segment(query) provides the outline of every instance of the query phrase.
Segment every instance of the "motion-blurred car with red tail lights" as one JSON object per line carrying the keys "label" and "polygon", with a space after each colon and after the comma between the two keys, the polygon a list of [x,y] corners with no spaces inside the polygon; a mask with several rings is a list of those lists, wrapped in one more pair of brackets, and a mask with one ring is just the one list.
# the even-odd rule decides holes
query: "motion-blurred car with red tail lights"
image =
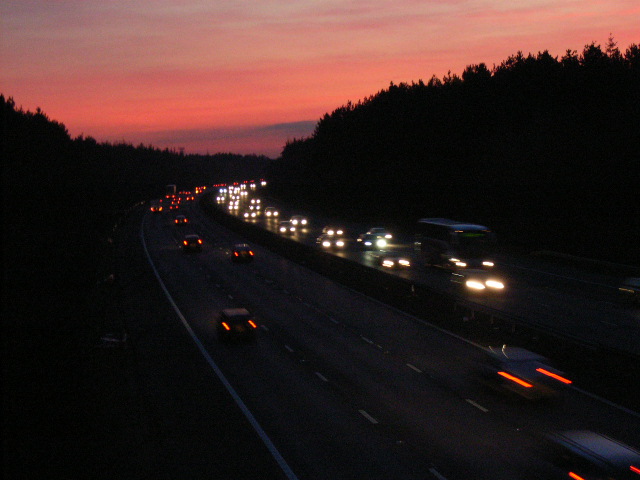
{"label": "motion-blurred car with red tail lights", "polygon": [[163,211],[163,207],[161,203],[159,202],[153,202],[150,207],[150,211],[154,213],[160,213]]}
{"label": "motion-blurred car with red tail lights", "polygon": [[177,215],[174,220],[174,223],[177,225],[184,225],[188,223],[188,220],[186,216],[184,215]]}
{"label": "motion-blurred car with red tail lights", "polygon": [[246,263],[254,261],[255,254],[252,248],[247,244],[237,244],[232,247],[231,253],[231,258],[233,262],[238,263]]}
{"label": "motion-blurred car with red tail lights", "polygon": [[551,366],[550,360],[538,354],[519,347],[513,347],[504,345],[500,348],[488,347],[481,369],[483,376],[492,386],[513,392],[530,400],[538,400],[559,397],[572,382],[560,371]]}
{"label": "motion-blurred car with red tail lights", "polygon": [[189,234],[184,236],[182,244],[183,251],[201,251],[203,242],[199,235],[195,234]]}
{"label": "motion-blurred car with red tail lights", "polygon": [[552,448],[553,462],[567,474],[564,478],[578,480],[640,480],[640,452],[634,448],[607,436],[585,430],[574,430],[549,434],[547,438]]}
{"label": "motion-blurred car with red tail lights", "polygon": [[254,318],[246,308],[229,308],[221,311],[217,321],[216,329],[218,340],[223,342],[233,339],[254,341],[256,334],[257,324]]}

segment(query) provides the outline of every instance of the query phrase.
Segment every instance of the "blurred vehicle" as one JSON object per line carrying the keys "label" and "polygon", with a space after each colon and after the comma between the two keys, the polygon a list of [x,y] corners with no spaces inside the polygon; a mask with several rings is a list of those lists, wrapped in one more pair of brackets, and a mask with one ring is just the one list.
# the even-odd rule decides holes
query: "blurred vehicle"
{"label": "blurred vehicle", "polygon": [[344,248],[346,244],[345,239],[340,236],[338,236],[326,233],[323,233],[317,238],[316,243],[320,246],[325,249],[337,249]]}
{"label": "blurred vehicle", "polygon": [[576,430],[549,434],[547,437],[553,449],[553,458],[558,467],[566,472],[566,478],[571,478],[575,480],[613,480],[640,479],[640,452],[633,448],[607,436],[584,430]]}
{"label": "blurred vehicle", "polygon": [[307,218],[301,215],[294,215],[290,218],[290,222],[295,226],[300,227],[307,226],[308,222]]}
{"label": "blurred vehicle", "polygon": [[421,255],[425,266],[438,266],[458,270],[462,268],[485,269],[490,269],[494,266],[493,253],[496,241],[495,234],[485,226],[461,222],[443,218],[423,218],[417,222],[414,247]]}
{"label": "blurred vehicle", "polygon": [[530,400],[537,400],[559,396],[572,381],[566,378],[562,372],[552,367],[548,359],[538,354],[519,347],[509,347],[505,345],[500,348],[489,347],[486,351],[486,355],[481,368],[482,374],[493,386],[511,391]]}
{"label": "blurred vehicle", "polygon": [[267,217],[274,217],[274,218],[279,216],[279,212],[277,208],[275,207],[266,207],[264,211],[264,215]]}
{"label": "blurred vehicle", "polygon": [[259,215],[258,211],[252,210],[248,210],[243,213],[243,218],[248,219],[256,219]]}
{"label": "blurred vehicle", "polygon": [[296,231],[296,227],[292,222],[288,221],[281,221],[278,226],[278,232],[285,234],[294,234]]}
{"label": "blurred vehicle", "polygon": [[257,327],[255,320],[246,308],[229,308],[221,311],[217,321],[216,329],[217,335],[219,341],[227,341],[233,339],[254,340]]}
{"label": "blurred vehicle", "polygon": [[452,273],[450,278],[451,282],[460,285],[466,291],[479,293],[483,292],[487,293],[492,292],[502,292],[505,288],[504,280],[492,271],[473,269],[461,269]]}
{"label": "blurred vehicle", "polygon": [[188,220],[186,216],[184,215],[177,215],[174,220],[174,223],[177,225],[184,225],[188,223]]}
{"label": "blurred vehicle", "polygon": [[367,249],[370,248],[376,248],[383,249],[387,247],[388,243],[392,238],[392,234],[388,232],[385,228],[379,227],[374,227],[369,230],[365,233],[359,235],[357,239],[358,244],[363,248]]}
{"label": "blurred vehicle", "polygon": [[203,242],[199,235],[195,234],[189,234],[184,236],[182,246],[184,251],[201,251]]}
{"label": "blurred vehicle", "polygon": [[161,203],[159,202],[153,202],[150,207],[150,211],[154,213],[159,213],[163,211],[163,207]]}
{"label": "blurred vehicle", "polygon": [[344,235],[344,231],[345,230],[340,227],[330,226],[325,226],[322,231],[322,234],[325,234],[331,236],[340,236]]}
{"label": "blurred vehicle", "polygon": [[231,253],[231,258],[233,262],[238,263],[243,263],[250,262],[254,260],[254,252],[248,244],[237,244],[232,247]]}
{"label": "blurred vehicle", "polygon": [[408,256],[401,253],[385,251],[377,251],[369,252],[368,255],[373,258],[376,264],[385,268],[396,269],[409,268],[411,265],[411,258]]}
{"label": "blurred vehicle", "polygon": [[640,277],[630,277],[632,278],[627,278],[623,281],[618,289],[623,299],[628,302],[636,304],[640,304]]}

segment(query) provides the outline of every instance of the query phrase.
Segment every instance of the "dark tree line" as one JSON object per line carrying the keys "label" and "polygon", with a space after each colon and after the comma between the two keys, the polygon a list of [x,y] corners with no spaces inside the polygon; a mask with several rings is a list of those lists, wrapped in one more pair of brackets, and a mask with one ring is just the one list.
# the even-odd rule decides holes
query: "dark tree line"
{"label": "dark tree line", "polygon": [[[52,445],[87,428],[87,386],[86,370],[82,363],[103,331],[102,321],[89,313],[88,296],[109,272],[112,247],[108,240],[114,225],[126,210],[137,202],[162,197],[166,183],[176,184],[180,190],[191,190],[194,186],[249,178],[260,175],[271,160],[265,157],[219,154],[210,156],[186,155],[142,145],[98,143],[91,137],[71,139],[64,125],[50,119],[40,109],[30,112],[17,107],[13,99],[0,95],[0,154],[2,162],[3,257],[2,268],[2,339],[4,442],[7,463],[25,478],[50,471],[51,463],[57,461]],[[73,449],[67,456],[80,455]]]}
{"label": "dark tree line", "polygon": [[321,117],[312,136],[288,142],[270,174],[273,194],[296,197],[334,214],[344,208],[355,218],[387,219],[410,225],[417,217],[444,216],[489,223],[510,241],[532,247],[565,249],[578,254],[604,256],[622,261],[638,261],[637,247],[638,211],[638,195],[640,176],[640,49],[634,43],[622,54],[611,37],[604,51],[593,42],[580,53],[568,51],[559,59],[547,51],[524,56],[521,51],[490,69],[483,63],[468,66],[460,76],[449,73],[442,80],[434,76],[427,82],[393,85],[355,104],[350,102]]}

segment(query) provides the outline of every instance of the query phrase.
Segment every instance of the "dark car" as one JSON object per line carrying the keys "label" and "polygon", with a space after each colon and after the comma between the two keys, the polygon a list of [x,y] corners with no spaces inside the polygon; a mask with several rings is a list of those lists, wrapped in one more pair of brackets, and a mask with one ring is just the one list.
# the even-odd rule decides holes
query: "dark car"
{"label": "dark car", "polygon": [[201,251],[203,242],[199,235],[195,234],[189,234],[184,236],[183,240],[182,245],[184,251]]}
{"label": "dark car", "polygon": [[400,269],[409,268],[411,265],[411,257],[407,255],[398,252],[380,251],[368,252],[368,256],[374,260],[377,265],[391,269]]}
{"label": "dark car", "polygon": [[174,223],[177,225],[184,225],[188,223],[188,220],[186,216],[184,215],[177,215],[174,220]]}
{"label": "dark car", "polygon": [[287,221],[281,221],[278,226],[278,232],[290,235],[295,234],[296,230],[296,226],[291,223],[293,222]]}
{"label": "dark car", "polygon": [[486,356],[481,367],[483,376],[494,386],[511,391],[530,400],[535,400],[558,397],[572,381],[566,378],[562,372],[552,367],[548,359],[538,354],[519,347],[509,347],[505,345],[501,348],[489,347],[486,351]]}
{"label": "dark car", "polygon": [[374,248],[383,249],[388,246],[389,241],[392,239],[392,234],[388,232],[385,228],[379,227],[375,227],[364,233],[359,235],[357,239],[358,245],[362,248],[367,249]]}
{"label": "dark car", "polygon": [[243,308],[231,308],[222,310],[218,318],[216,328],[218,338],[221,342],[233,339],[246,340],[250,341],[255,339],[255,334],[257,327],[256,321],[247,309]]}
{"label": "dark car", "polygon": [[234,245],[231,251],[231,258],[233,262],[240,263],[250,262],[254,260],[255,253],[248,244],[238,244]]}
{"label": "dark car", "polygon": [[575,430],[548,434],[547,439],[551,444],[554,463],[567,473],[565,478],[572,478],[578,480],[596,480],[605,479],[609,480],[640,479],[640,452],[625,444],[607,436],[585,430]]}
{"label": "dark car", "polygon": [[346,245],[346,240],[340,236],[333,234],[323,233],[316,239],[316,243],[324,249],[343,249]]}
{"label": "dark car", "polygon": [[505,288],[505,283],[503,278],[497,274],[491,271],[478,269],[459,269],[451,274],[450,282],[457,284],[466,291],[478,293],[502,292]]}

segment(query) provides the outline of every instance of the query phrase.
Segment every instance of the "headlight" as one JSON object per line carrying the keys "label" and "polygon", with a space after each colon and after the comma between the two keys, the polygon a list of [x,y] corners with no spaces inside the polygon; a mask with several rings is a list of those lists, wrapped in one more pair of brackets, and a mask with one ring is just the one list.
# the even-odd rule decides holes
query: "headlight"
{"label": "headlight", "polygon": [[394,266],[394,262],[392,260],[386,259],[384,261],[383,259],[382,265],[383,267],[387,267],[390,268]]}
{"label": "headlight", "polygon": [[494,262],[488,261],[483,261],[482,264],[483,266],[492,267],[494,266]]}
{"label": "headlight", "polygon": [[390,234],[385,234],[385,238],[387,239],[391,239],[392,237],[392,235]]}
{"label": "headlight", "polygon": [[327,248],[331,246],[331,242],[326,240],[322,242],[322,246]]}
{"label": "headlight", "polygon": [[341,247],[343,247],[345,244],[343,240],[337,240],[336,242],[336,246]]}
{"label": "headlight", "polygon": [[304,225],[308,224],[307,223],[307,221],[308,220],[305,219],[301,220],[301,224]]}
{"label": "headlight", "polygon": [[467,280],[466,282],[466,286],[472,289],[479,290],[484,290],[486,286],[482,283],[478,281],[474,280]]}
{"label": "headlight", "polygon": [[378,239],[376,242],[376,246],[380,248],[387,246],[387,243],[385,239]]}
{"label": "headlight", "polygon": [[502,282],[495,280],[487,280],[486,283],[487,286],[493,288],[498,289],[502,289],[504,288],[504,284]]}
{"label": "headlight", "polygon": [[464,262],[458,261],[454,263],[456,264],[455,265],[462,268],[466,267],[468,265]]}
{"label": "headlight", "polygon": [[401,259],[397,262],[401,265],[406,267],[410,266],[410,261],[405,259]]}

